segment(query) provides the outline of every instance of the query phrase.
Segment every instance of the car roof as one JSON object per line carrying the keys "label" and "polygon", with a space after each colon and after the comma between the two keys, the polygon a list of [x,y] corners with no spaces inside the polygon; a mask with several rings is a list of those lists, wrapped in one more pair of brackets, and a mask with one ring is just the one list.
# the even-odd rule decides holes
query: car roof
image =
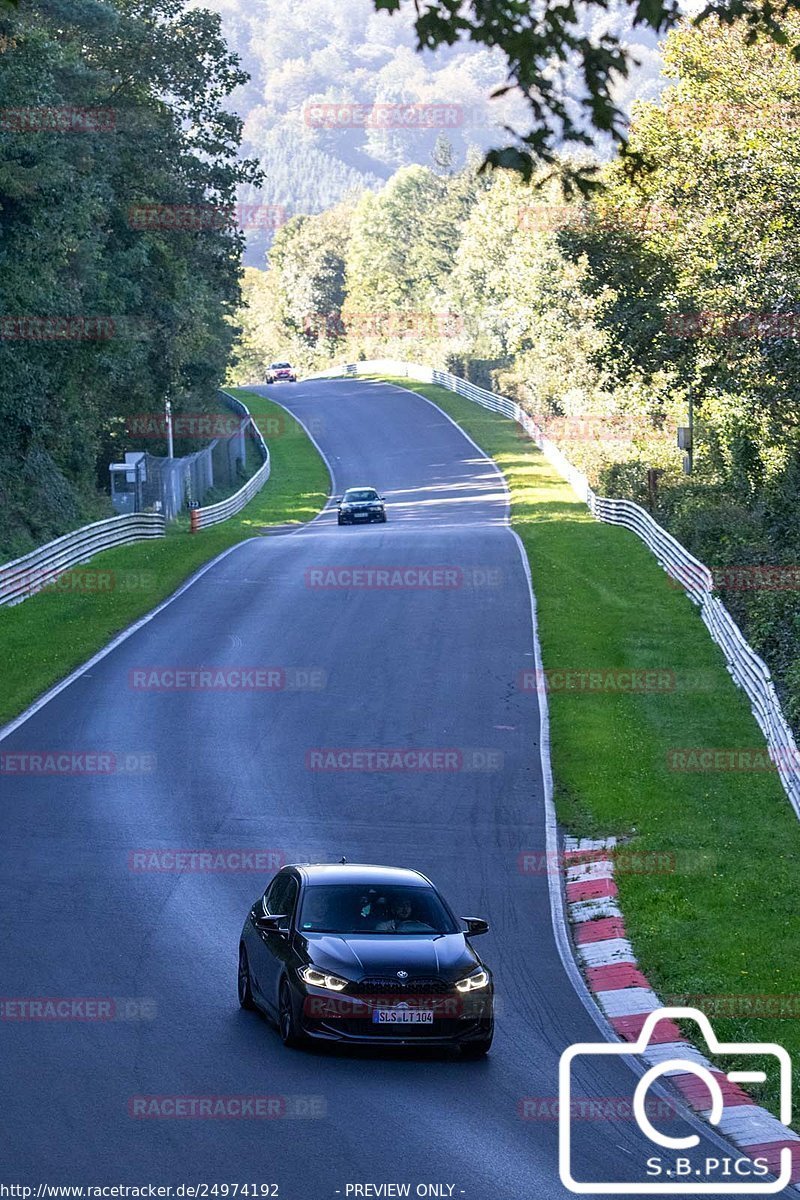
{"label": "car roof", "polygon": [[345,494],[356,491],[366,490],[369,491],[376,491],[377,489],[372,485],[368,485],[358,485],[350,487],[345,490]]}
{"label": "car roof", "polygon": [[376,885],[403,884],[407,886],[433,887],[431,881],[421,873],[412,869],[367,864],[347,863],[343,864],[317,863],[292,864],[292,869],[301,874],[307,884],[372,884]]}

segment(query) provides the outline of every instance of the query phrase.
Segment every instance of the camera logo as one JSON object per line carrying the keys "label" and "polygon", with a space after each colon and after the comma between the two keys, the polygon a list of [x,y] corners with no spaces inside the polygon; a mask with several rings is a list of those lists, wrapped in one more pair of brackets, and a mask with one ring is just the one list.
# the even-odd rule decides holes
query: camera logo
{"label": "camera logo", "polygon": [[[781,1150],[779,1179],[761,1184],[718,1179],[689,1182],[687,1175],[713,1174],[717,1159],[705,1159],[707,1171],[694,1169],[663,1173],[681,1175],[672,1182],[597,1182],[577,1180],[573,1175],[571,1129],[572,1078],[574,1061],[582,1057],[613,1056],[639,1057],[647,1050],[655,1026],[663,1019],[692,1019],[699,1026],[711,1054],[720,1056],[735,1054],[738,1058],[744,1055],[771,1056],[778,1061],[780,1092],[780,1121],[787,1126],[791,1121],[791,1061],[786,1049],[774,1043],[723,1043],[718,1041],[707,1017],[696,1008],[660,1008],[647,1016],[636,1043],[580,1043],[568,1047],[561,1056],[559,1068],[559,1168],[562,1184],[575,1194],[629,1194],[745,1194],[749,1196],[778,1193],[791,1183],[792,1159],[791,1150],[785,1147]],[[688,1058],[675,1057],[658,1062],[641,1076],[633,1095],[632,1108],[638,1126],[649,1142],[667,1151],[684,1151],[699,1146],[700,1138],[695,1134],[679,1137],[666,1135],[653,1126],[646,1112],[647,1090],[663,1075],[676,1072],[692,1074],[700,1078],[708,1089],[711,1103],[707,1118],[712,1125],[719,1125],[724,1105],[720,1082],[706,1067]],[[767,1077],[762,1070],[728,1072],[726,1078],[736,1084],[763,1082]]]}

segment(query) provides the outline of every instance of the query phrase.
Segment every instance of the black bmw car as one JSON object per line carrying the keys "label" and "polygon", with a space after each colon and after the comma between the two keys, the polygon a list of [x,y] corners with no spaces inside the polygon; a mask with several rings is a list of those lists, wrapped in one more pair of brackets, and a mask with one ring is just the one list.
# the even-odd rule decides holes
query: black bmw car
{"label": "black bmw car", "polygon": [[386,523],[385,498],[379,495],[373,487],[355,487],[347,490],[338,502],[338,525],[361,523],[380,522]]}
{"label": "black bmw car", "polygon": [[245,922],[239,946],[238,994],[242,1008],[261,1010],[276,1023],[286,1046],[326,1042],[396,1045],[456,1045],[467,1058],[485,1056],[493,1037],[493,988],[491,974],[472,947],[470,939],[489,930],[486,920],[456,917],[430,880],[414,870],[355,864],[309,864],[283,867],[253,906]]}

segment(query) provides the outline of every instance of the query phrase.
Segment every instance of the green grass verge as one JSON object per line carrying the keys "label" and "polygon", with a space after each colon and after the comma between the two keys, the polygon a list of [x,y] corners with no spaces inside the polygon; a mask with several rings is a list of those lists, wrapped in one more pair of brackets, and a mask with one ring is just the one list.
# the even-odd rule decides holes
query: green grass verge
{"label": "green grass verge", "polygon": [[239,389],[229,389],[247,404],[265,436],[271,452],[271,476],[262,490],[237,516],[191,536],[185,517],[171,527],[166,537],[102,552],[76,570],[100,571],[114,585],[95,592],[47,591],[13,607],[0,607],[0,656],[4,664],[2,693],[0,697],[0,723],[6,722],[26,708],[34,699],[107,643],[112,637],[153,608],[203,564],[228,547],[259,533],[265,525],[306,522],[324,506],[329,490],[329,476],[322,459],[299,424],[279,406],[258,395]]}
{"label": "green grass verge", "polygon": [[[435,401],[498,463],[511,489],[512,522],[528,553],[538,608],[540,637],[545,670],[657,669],[674,672],[674,691],[631,695],[551,691],[549,701],[557,811],[562,827],[580,836],[619,835],[631,839],[624,851],[667,856],[665,873],[617,873],[621,907],[641,967],[662,998],[719,997],[719,1001],[694,1004],[706,1011],[722,1040],[782,1043],[794,1058],[800,1057],[800,926],[796,914],[797,879],[800,874],[800,825],[774,772],[679,772],[667,766],[671,749],[689,747],[764,747],[764,742],[746,698],[729,677],[722,656],[686,595],[672,586],[646,546],[630,531],[597,522],[515,424],[439,387],[392,380]],[[788,1018],[724,1016],[726,1004],[747,1004],[745,997],[794,997]],[[769,1084],[748,1090],[777,1114],[777,1080],[771,1066]],[[689,1024],[685,1032],[696,1041],[696,1028]]]}

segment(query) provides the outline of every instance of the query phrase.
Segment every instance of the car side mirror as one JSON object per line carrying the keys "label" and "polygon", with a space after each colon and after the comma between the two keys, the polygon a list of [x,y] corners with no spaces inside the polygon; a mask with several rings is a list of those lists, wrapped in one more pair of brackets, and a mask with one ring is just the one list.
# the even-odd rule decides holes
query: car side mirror
{"label": "car side mirror", "polygon": [[474,917],[461,917],[467,928],[465,932],[467,936],[475,936],[489,932],[489,922],[483,919]]}
{"label": "car side mirror", "polygon": [[385,502],[386,498],[385,496],[380,496],[378,497],[380,501]]}
{"label": "car side mirror", "polygon": [[254,926],[260,931],[265,932],[280,932],[284,933],[288,932],[288,914],[276,915],[265,915],[261,913],[256,913],[253,917]]}

